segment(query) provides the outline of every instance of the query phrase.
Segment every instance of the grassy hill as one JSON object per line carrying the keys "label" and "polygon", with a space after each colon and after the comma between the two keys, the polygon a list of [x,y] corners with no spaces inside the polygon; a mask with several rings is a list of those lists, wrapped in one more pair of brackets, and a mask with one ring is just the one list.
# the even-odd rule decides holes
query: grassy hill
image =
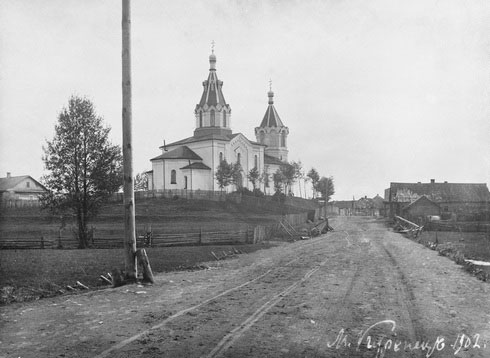
{"label": "grassy hill", "polygon": [[[168,234],[195,233],[201,231],[216,231],[241,230],[258,225],[267,225],[276,222],[281,215],[286,213],[305,212],[309,204],[313,209],[315,204],[304,201],[300,206],[286,205],[264,199],[246,198],[240,203],[229,201],[217,202],[215,201],[155,198],[136,201],[136,228],[138,234],[144,234],[150,227],[155,235]],[[47,246],[56,244],[60,235],[65,247],[75,245],[74,234],[76,230],[76,221],[70,217],[63,220],[59,217],[50,214],[37,208],[5,209],[0,213],[0,244],[14,240],[19,243],[25,242],[26,247],[40,244],[42,236]],[[124,234],[124,209],[122,203],[110,203],[101,208],[99,215],[90,222],[89,226],[94,228],[94,237],[119,243]]]}

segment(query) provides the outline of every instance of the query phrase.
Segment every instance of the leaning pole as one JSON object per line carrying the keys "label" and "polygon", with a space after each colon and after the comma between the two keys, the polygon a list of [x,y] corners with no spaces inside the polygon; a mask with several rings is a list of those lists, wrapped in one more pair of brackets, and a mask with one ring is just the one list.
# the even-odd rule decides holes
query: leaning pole
{"label": "leaning pole", "polygon": [[124,201],[124,228],[125,234],[124,238],[125,264],[126,279],[129,281],[136,280],[136,259],[135,254],[136,250],[135,217],[135,206],[133,180],[132,157],[132,107],[131,78],[130,31],[130,0],[122,0],[122,113],[123,149]]}

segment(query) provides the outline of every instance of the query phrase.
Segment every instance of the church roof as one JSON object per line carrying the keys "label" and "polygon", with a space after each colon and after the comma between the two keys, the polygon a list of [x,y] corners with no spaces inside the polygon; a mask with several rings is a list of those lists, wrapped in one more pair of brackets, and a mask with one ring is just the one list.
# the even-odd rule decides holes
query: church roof
{"label": "church roof", "polygon": [[206,170],[210,170],[212,169],[203,163],[201,162],[195,162],[181,168],[179,169],[197,169]]}
{"label": "church roof", "polygon": [[185,159],[198,160],[202,160],[202,158],[189,148],[186,146],[181,146],[168,152],[166,152],[156,157],[151,159],[151,161],[155,160],[166,159]]}
{"label": "church roof", "polygon": [[274,94],[271,90],[268,93],[269,100],[267,109],[263,119],[260,125],[260,127],[264,128],[269,127],[284,127],[284,125],[281,120],[274,106],[273,98]]}
{"label": "church roof", "polygon": [[[192,143],[203,141],[212,140],[230,141],[232,139],[241,134],[242,133],[235,133],[227,135],[223,135],[214,133],[210,133],[202,136],[196,137],[192,136],[169,144],[166,144],[166,146],[170,146],[181,145]],[[264,145],[257,142],[251,141],[249,140],[250,143],[254,145],[259,145],[264,146]],[[159,147],[162,149],[164,146]]]}
{"label": "church roof", "polygon": [[282,165],[286,163],[277,158],[266,154],[264,154],[264,162],[265,164],[269,164]]}
{"label": "church roof", "polygon": [[203,83],[204,90],[199,103],[196,108],[207,106],[212,106],[216,107],[218,104],[222,106],[227,106],[222,90],[223,82],[218,80],[215,67],[216,61],[216,57],[214,53],[209,57],[210,65],[210,69],[208,77]]}

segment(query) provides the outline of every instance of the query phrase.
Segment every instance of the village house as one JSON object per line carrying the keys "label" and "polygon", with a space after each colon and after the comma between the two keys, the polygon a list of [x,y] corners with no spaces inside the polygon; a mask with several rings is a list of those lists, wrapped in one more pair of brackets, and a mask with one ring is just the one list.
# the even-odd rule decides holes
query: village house
{"label": "village house", "polygon": [[44,186],[29,175],[17,176],[11,176],[11,172],[8,172],[6,177],[0,178],[0,201],[3,207],[13,207],[34,205],[38,205],[39,201],[39,195],[47,191],[47,190]]}
{"label": "village house", "polygon": [[[390,217],[406,214],[422,216],[432,215],[436,211],[435,203],[439,208],[439,213],[443,219],[450,219],[460,221],[473,221],[488,220],[490,211],[490,193],[486,183],[460,183],[436,182],[433,178],[429,183],[402,183],[394,182],[390,183],[390,187],[385,190],[385,199],[386,215]],[[419,200],[422,197],[426,198]]]}
{"label": "village house", "polygon": [[[283,164],[288,161],[287,137],[290,131],[282,122],[274,106],[274,94],[271,89],[268,93],[268,107],[259,127],[255,128],[256,141],[249,140],[243,133],[232,133],[232,122],[231,107],[226,101],[222,90],[223,82],[218,79],[216,72],[216,58],[214,51],[209,57],[210,67],[208,77],[203,83],[203,92],[201,98],[194,111],[195,130],[192,136],[160,147],[161,154],[151,159],[152,169],[149,173],[149,190],[170,192],[187,191],[220,191],[215,175],[219,164],[225,160],[229,163],[239,163],[242,168],[242,187],[253,190],[253,184],[248,180],[247,175],[252,168],[256,168],[263,179],[260,183],[255,185],[268,195],[274,192],[272,174]],[[224,191],[230,191],[235,188],[227,187]]]}

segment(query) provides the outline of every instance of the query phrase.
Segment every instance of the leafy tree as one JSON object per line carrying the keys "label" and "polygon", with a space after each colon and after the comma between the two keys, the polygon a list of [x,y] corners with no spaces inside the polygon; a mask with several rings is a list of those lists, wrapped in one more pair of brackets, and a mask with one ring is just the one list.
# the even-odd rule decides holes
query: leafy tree
{"label": "leafy tree", "polygon": [[224,161],[221,161],[217,168],[215,175],[215,177],[217,181],[221,191],[225,188],[232,183],[232,181],[234,166],[233,164],[229,164],[226,160],[222,160]]}
{"label": "leafy tree", "polygon": [[295,182],[297,179],[299,189],[300,197],[302,197],[301,186],[301,179],[304,179],[305,175],[303,169],[301,161],[296,162],[292,161],[291,164],[293,166],[294,170],[294,178]]}
{"label": "leafy tree", "polygon": [[295,181],[296,175],[295,167],[291,164],[287,163],[282,164],[279,169],[282,177],[282,183],[284,187],[285,194],[286,194],[290,193],[292,185],[293,185]]}
{"label": "leafy tree", "polygon": [[333,178],[332,176],[328,177],[322,177],[317,184],[318,192],[320,192],[325,201],[328,202],[333,194],[335,193]]}
{"label": "leafy tree", "polygon": [[73,96],[69,99],[68,107],[63,108],[58,117],[53,140],[47,141],[43,149],[44,154],[42,159],[49,174],[44,175],[42,181],[49,191],[40,198],[43,208],[59,213],[72,212],[76,218],[78,226],[77,238],[80,248],[86,248],[89,244],[89,236],[88,223],[97,213],[102,204],[115,192],[119,190],[122,184],[122,156],[120,147],[111,143],[109,139],[110,127],[103,127],[103,119],[96,115],[93,104],[87,99]]}
{"label": "leafy tree", "polygon": [[313,197],[316,197],[317,187],[318,181],[319,183],[320,177],[318,172],[315,168],[311,168],[309,172],[308,171],[307,176],[311,181],[312,183]]}
{"label": "leafy tree", "polygon": [[274,173],[273,173],[272,177],[274,185],[274,189],[275,193],[282,193],[283,185],[283,175],[279,169]]}
{"label": "leafy tree", "polygon": [[134,190],[137,191],[146,191],[150,188],[148,187],[149,185],[148,174],[145,172],[136,174],[134,180]]}
{"label": "leafy tree", "polygon": [[248,180],[252,183],[254,191],[256,188],[256,183],[260,181],[260,174],[257,168],[255,167],[249,171],[249,172],[247,176]]}
{"label": "leafy tree", "polygon": [[237,162],[232,164],[232,169],[231,176],[232,184],[234,184],[236,188],[236,190],[241,190],[243,186],[243,181],[242,168],[240,163]]}

